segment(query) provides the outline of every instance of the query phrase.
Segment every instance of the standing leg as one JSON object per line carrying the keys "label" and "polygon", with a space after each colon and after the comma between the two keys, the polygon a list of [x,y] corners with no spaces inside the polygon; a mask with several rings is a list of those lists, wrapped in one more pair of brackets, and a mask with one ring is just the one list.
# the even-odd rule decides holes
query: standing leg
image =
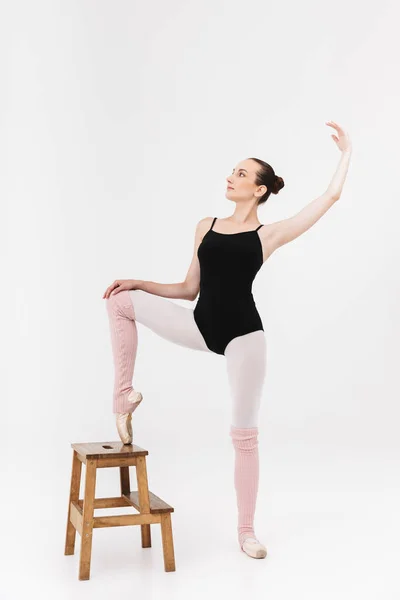
{"label": "standing leg", "polygon": [[109,319],[112,349],[114,362],[115,373],[113,399],[113,413],[124,413],[133,412],[132,404],[127,402],[127,398],[133,389],[132,384],[138,344],[138,335],[136,322],[141,323],[162,337],[179,345],[198,350],[209,351],[193,317],[193,310],[179,305],[163,297],[157,296],[141,290],[127,290],[111,295],[106,299],[106,303]]}
{"label": "standing leg", "polygon": [[254,531],[254,517],[258,490],[259,476],[258,429],[258,416],[266,369],[266,341],[264,332],[261,330],[232,339],[225,351],[227,362],[228,377],[233,401],[232,421],[230,432],[235,453],[234,482],[237,496],[238,518],[238,525],[237,529],[239,544],[242,549],[245,540],[254,540],[258,542],[257,549],[251,556],[258,557],[264,557],[266,553],[265,547],[259,543]]}

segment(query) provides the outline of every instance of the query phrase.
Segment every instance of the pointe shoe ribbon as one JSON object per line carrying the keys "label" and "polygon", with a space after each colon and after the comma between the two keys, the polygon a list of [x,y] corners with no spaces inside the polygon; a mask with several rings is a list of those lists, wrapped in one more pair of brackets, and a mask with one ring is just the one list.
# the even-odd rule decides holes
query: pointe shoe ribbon
{"label": "pointe shoe ribbon", "polygon": [[252,557],[257,558],[263,558],[267,555],[267,551],[266,547],[254,538],[247,538],[243,543],[242,550]]}

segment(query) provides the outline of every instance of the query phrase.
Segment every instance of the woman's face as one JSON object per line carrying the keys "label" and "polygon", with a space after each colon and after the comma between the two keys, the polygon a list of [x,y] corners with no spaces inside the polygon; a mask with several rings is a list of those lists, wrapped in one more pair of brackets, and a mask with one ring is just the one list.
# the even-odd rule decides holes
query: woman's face
{"label": "woman's face", "polygon": [[226,178],[227,184],[226,193],[226,197],[233,200],[245,199],[248,200],[253,198],[256,191],[260,197],[267,190],[266,186],[256,186],[254,183],[258,166],[256,162],[248,159],[238,163],[230,175]]}

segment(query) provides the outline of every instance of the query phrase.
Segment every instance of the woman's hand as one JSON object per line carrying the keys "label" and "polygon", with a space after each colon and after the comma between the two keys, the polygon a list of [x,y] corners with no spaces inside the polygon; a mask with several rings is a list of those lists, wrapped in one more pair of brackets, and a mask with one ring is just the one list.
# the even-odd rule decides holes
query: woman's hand
{"label": "woman's hand", "polygon": [[349,136],[339,125],[332,121],[325,122],[329,126],[334,128],[337,132],[338,136],[331,134],[332,139],[334,140],[338,147],[342,151],[350,151],[352,147],[351,142]]}
{"label": "woman's hand", "polygon": [[115,280],[114,283],[109,286],[104,293],[103,298],[109,298],[110,294],[115,294],[125,290],[129,290],[140,289],[140,285],[141,281],[139,280],[129,279],[127,280]]}

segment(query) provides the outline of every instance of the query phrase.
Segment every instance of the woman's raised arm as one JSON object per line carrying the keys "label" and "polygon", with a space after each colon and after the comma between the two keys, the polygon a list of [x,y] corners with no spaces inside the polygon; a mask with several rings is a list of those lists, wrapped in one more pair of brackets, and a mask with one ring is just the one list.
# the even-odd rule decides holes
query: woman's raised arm
{"label": "woman's raised arm", "polygon": [[332,134],[332,138],[335,142],[341,152],[341,157],[338,166],[326,191],[307,205],[295,215],[289,218],[270,224],[272,243],[275,249],[297,238],[317,222],[340,197],[348,169],[352,150],[352,145],[348,135],[340,126],[330,120],[326,124],[336,129],[338,136]]}

